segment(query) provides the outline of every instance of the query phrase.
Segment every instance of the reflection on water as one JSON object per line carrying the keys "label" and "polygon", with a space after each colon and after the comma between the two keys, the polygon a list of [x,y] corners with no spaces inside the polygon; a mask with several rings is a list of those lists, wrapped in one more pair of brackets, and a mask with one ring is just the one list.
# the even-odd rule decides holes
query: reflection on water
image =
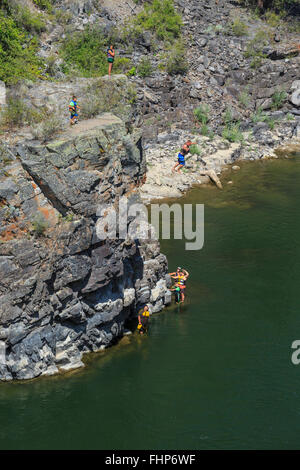
{"label": "reflection on water", "polygon": [[299,236],[300,168],[299,159],[242,164],[239,172],[227,171],[223,179],[224,191],[211,187],[193,189],[180,203],[205,203],[205,248],[198,252],[185,252],[185,240],[162,241],[162,251],[168,255],[170,271],[182,264],[190,273],[186,305],[170,307],[152,318],[149,336],[141,337],[136,334],[125,338],[116,346],[107,351],[85,357],[86,369],[62,375],[27,382],[0,385],[0,448],[140,449],[205,449],[298,448],[300,371],[290,360],[291,343],[300,336],[300,248]]}

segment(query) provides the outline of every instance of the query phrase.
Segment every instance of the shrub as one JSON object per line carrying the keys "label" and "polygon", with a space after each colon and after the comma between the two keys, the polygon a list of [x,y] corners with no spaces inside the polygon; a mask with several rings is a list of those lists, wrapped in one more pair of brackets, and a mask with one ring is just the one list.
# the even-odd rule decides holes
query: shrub
{"label": "shrub", "polygon": [[179,37],[182,24],[181,16],[176,13],[173,0],[154,0],[150,3],[146,3],[142,12],[138,14],[135,20],[135,24],[143,30],[149,30],[155,32],[158,39],[171,41]]}
{"label": "shrub", "polygon": [[56,73],[58,69],[57,64],[56,66],[57,56],[54,54],[52,54],[45,59],[46,65],[46,73],[51,77],[55,77]]}
{"label": "shrub", "polygon": [[284,91],[277,91],[273,94],[272,99],[272,109],[277,110],[281,108],[283,104],[287,97],[287,93]]}
{"label": "shrub", "polygon": [[241,92],[238,99],[239,99],[240,104],[245,108],[248,108],[250,104],[250,96],[248,92],[248,90],[247,88]]}
{"label": "shrub", "polygon": [[33,229],[33,230],[37,236],[42,236],[47,228],[48,228],[48,224],[42,215],[43,214],[40,214],[36,216],[32,223]]}
{"label": "shrub", "polygon": [[200,134],[204,136],[208,136],[209,134],[209,129],[207,125],[205,124],[203,124],[200,129]]}
{"label": "shrub", "polygon": [[295,120],[295,116],[290,113],[289,112],[286,116],[286,118],[288,121],[292,121]]}
{"label": "shrub", "polygon": [[47,141],[63,128],[63,123],[62,119],[58,116],[53,115],[49,117],[48,117],[42,122],[40,124],[36,124],[32,129],[31,127],[31,131],[34,136],[34,137],[43,142]]}
{"label": "shrub", "polygon": [[102,109],[102,101],[100,96],[95,93],[91,94],[90,93],[86,93],[85,95],[85,99],[82,101],[81,106],[81,117],[84,119],[89,119],[94,117],[98,115]]}
{"label": "shrub", "polygon": [[235,36],[244,36],[248,34],[248,28],[246,24],[239,18],[236,18],[232,24],[231,29],[232,27],[232,31]]}
{"label": "shrub", "polygon": [[25,6],[24,7],[14,2],[11,8],[11,12],[15,22],[18,27],[23,28],[27,31],[32,33],[36,32],[39,33],[46,30],[46,25],[41,14],[33,14],[29,8]]}
{"label": "shrub", "polygon": [[202,124],[205,125],[208,123],[209,119],[209,114],[208,114],[210,110],[209,106],[205,104],[202,104],[194,110],[194,115],[197,120]]}
{"label": "shrub", "polygon": [[121,57],[116,57],[115,61],[114,62],[114,66],[113,68],[116,73],[127,73],[131,66],[131,60],[125,57],[119,58]]}
{"label": "shrub", "polygon": [[265,17],[267,22],[271,27],[275,27],[279,26],[280,23],[283,15],[282,14],[277,14],[273,11],[268,11],[265,13]]}
{"label": "shrub", "polygon": [[128,71],[126,75],[129,76],[135,76],[136,74],[136,67],[133,67],[129,70]]}
{"label": "shrub", "polygon": [[223,120],[224,124],[228,125],[232,123],[234,119],[233,120],[232,110],[230,108],[226,108],[226,110],[224,114],[223,115]]}
{"label": "shrub", "polygon": [[222,133],[223,138],[224,138],[230,142],[240,142],[244,141],[242,132],[240,130],[240,123],[235,123],[237,124],[230,124],[226,125]]}
{"label": "shrub", "polygon": [[33,108],[27,106],[23,99],[19,98],[9,98],[7,104],[1,117],[1,126],[10,127],[19,127],[28,124],[36,123],[41,122],[44,118],[44,113],[38,111]]}
{"label": "shrub", "polygon": [[277,124],[277,120],[268,117],[266,120],[266,124],[267,123],[270,130],[273,130],[274,129],[276,124]]}
{"label": "shrub", "polygon": [[62,45],[60,53],[66,64],[65,72],[70,73],[74,70],[78,72],[84,77],[102,76],[107,74],[107,60],[106,51],[108,46],[109,40],[105,38],[101,30],[95,27],[87,27],[84,31],[73,34],[69,34]]}
{"label": "shrub", "polygon": [[49,0],[33,0],[33,3],[38,7],[43,10],[45,10],[49,13],[51,13],[53,9],[53,6],[51,1]]}
{"label": "shrub", "polygon": [[135,87],[133,86],[129,86],[127,90],[127,97],[126,97],[129,104],[134,104],[137,100],[137,92]]}
{"label": "shrub", "polygon": [[253,123],[262,122],[263,122],[267,119],[267,115],[263,113],[263,110],[259,107],[256,112],[251,115],[251,119]]}
{"label": "shrub", "polygon": [[60,25],[61,24],[65,25],[71,22],[72,18],[72,14],[59,9],[56,9],[53,16],[54,16],[56,23],[57,21]]}
{"label": "shrub", "polygon": [[88,119],[94,117],[103,112],[108,112],[113,110],[119,116],[118,110],[120,114],[126,105],[135,103],[137,97],[137,93],[134,85],[131,84],[125,88],[121,88],[118,83],[112,81],[109,83],[102,80],[96,81],[89,85],[83,90],[82,95],[84,98],[81,103],[81,112],[80,114],[83,119]]}
{"label": "shrub", "polygon": [[138,66],[138,74],[142,77],[146,77],[152,74],[152,66],[151,62],[148,57],[143,57],[140,62]]}
{"label": "shrub", "polygon": [[270,40],[269,36],[267,32],[263,30],[259,30],[256,34],[255,36],[247,45],[246,52],[245,50],[244,56],[247,58],[252,58],[252,60],[250,66],[252,68],[257,68],[261,65],[262,61],[265,57],[265,56],[262,52],[263,47],[268,44]]}
{"label": "shrub", "polygon": [[196,155],[200,156],[202,153],[202,151],[198,145],[194,144],[195,145],[191,145],[190,150],[191,155]]}
{"label": "shrub", "polygon": [[5,16],[3,12],[0,11],[0,80],[2,80],[9,85],[17,83],[21,78],[34,79],[40,75],[41,60],[36,55],[38,47],[37,41],[35,39],[27,40],[25,35],[12,18]]}
{"label": "shrub", "polygon": [[169,52],[166,68],[167,72],[172,75],[179,74],[183,74],[187,71],[188,67],[188,66],[185,55],[185,50],[184,45],[182,41],[179,40],[174,43]]}

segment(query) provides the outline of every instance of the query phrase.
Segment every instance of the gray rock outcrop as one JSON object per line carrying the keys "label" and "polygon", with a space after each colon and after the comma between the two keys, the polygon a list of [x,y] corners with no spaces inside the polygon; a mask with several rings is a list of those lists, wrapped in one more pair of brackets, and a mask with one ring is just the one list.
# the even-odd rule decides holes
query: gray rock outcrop
{"label": "gray rock outcrop", "polygon": [[84,353],[101,350],[114,343],[123,333],[126,321],[136,317],[138,309],[148,302],[152,313],[161,310],[170,299],[165,278],[167,271],[167,259],[160,251],[158,240],[148,242],[128,236],[122,239],[115,237],[104,240],[99,238],[96,230],[98,206],[105,203],[117,206],[121,196],[127,196],[129,206],[137,201],[136,189],[143,181],[146,169],[140,133],[136,132],[129,134],[123,121],[111,114],[105,114],[98,119],[83,122],[55,140],[42,145],[35,141],[25,142],[13,148],[2,148],[2,165],[0,182],[0,380],[27,379],[84,366],[82,359]]}

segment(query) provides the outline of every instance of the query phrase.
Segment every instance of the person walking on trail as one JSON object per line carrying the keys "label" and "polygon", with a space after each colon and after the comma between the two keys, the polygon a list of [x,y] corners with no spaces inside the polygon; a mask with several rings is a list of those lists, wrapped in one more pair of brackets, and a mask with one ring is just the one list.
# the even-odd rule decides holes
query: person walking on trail
{"label": "person walking on trail", "polygon": [[140,334],[143,335],[143,334],[148,332],[149,322],[150,314],[148,305],[145,305],[144,309],[143,310],[138,316],[138,329]]}
{"label": "person walking on trail", "polygon": [[178,286],[180,289],[181,298],[181,302],[184,302],[185,298],[185,296],[186,282],[189,276],[189,273],[184,269],[180,267],[178,267],[176,271],[177,272],[170,273],[171,278],[172,278],[177,281]]}
{"label": "person walking on trail", "polygon": [[77,102],[77,97],[74,95],[73,95],[69,105],[70,117],[70,125],[73,125],[77,123],[78,121],[78,111],[80,108]]}
{"label": "person walking on trail", "polygon": [[110,46],[107,50],[107,60],[109,65],[108,66],[108,74],[110,78],[113,66],[115,56],[115,52],[114,45],[110,45]]}
{"label": "person walking on trail", "polygon": [[192,145],[196,144],[194,143],[190,140],[188,140],[188,141],[184,143],[178,155],[178,161],[174,166],[172,169],[172,172],[176,172],[181,173],[181,168],[185,166],[185,156],[189,153],[191,145]]}

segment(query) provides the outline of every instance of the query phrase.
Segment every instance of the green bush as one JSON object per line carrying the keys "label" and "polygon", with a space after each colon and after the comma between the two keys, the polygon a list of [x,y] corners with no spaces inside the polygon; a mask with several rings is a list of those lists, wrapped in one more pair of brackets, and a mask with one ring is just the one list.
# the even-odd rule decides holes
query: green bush
{"label": "green bush", "polygon": [[250,104],[250,96],[248,92],[248,88],[246,88],[240,93],[239,98],[238,97],[240,103],[244,108],[248,108]]}
{"label": "green bush", "polygon": [[49,140],[63,128],[63,122],[60,116],[52,115],[50,116],[45,116],[43,121],[40,123],[31,128],[31,131],[35,138],[43,142],[45,142]]}
{"label": "green bush", "polygon": [[230,124],[226,125],[222,133],[222,137],[229,141],[230,142],[240,142],[244,141],[242,132],[240,130],[240,123],[235,123],[237,124]]}
{"label": "green bush", "polygon": [[273,130],[274,129],[276,124],[277,124],[277,120],[276,120],[272,118],[268,118],[267,117],[266,122],[270,130]]}
{"label": "green bush", "polygon": [[259,107],[256,112],[251,115],[251,119],[253,123],[262,122],[264,122],[267,118],[267,116],[264,112],[263,114],[263,110]]}
{"label": "green bush", "polygon": [[46,73],[51,77],[55,77],[58,68],[56,64],[57,59],[57,55],[56,54],[52,54],[45,59],[46,67]]}
{"label": "green bush", "polygon": [[152,70],[152,66],[151,62],[148,57],[143,57],[140,62],[138,66],[138,74],[142,77],[146,77],[151,75],[153,68]]}
{"label": "green bush", "polygon": [[158,39],[171,41],[179,37],[182,24],[182,21],[180,15],[176,13],[173,0],[154,0],[150,3],[146,3],[143,10],[137,16],[134,23],[143,30],[149,30],[155,32]]}
{"label": "green bush", "polygon": [[248,33],[248,28],[246,24],[239,18],[236,18],[233,22],[231,26],[233,34],[236,36],[246,36]]}
{"label": "green bush", "polygon": [[190,150],[190,154],[192,155],[196,155],[200,156],[202,153],[202,151],[198,145],[194,144],[195,145],[191,145]]}
{"label": "green bush", "polygon": [[33,230],[37,236],[42,236],[47,228],[48,228],[48,224],[46,220],[44,218],[42,214],[40,214],[36,216],[32,223],[33,229]]}
{"label": "green bush", "polygon": [[27,39],[25,35],[12,18],[8,17],[2,12],[0,10],[0,80],[2,80],[9,85],[17,83],[21,79],[25,78],[33,80],[40,75],[41,60],[36,55],[38,44],[36,39]]}
{"label": "green bush", "polygon": [[269,25],[273,27],[278,27],[282,19],[282,13],[280,14],[276,14],[275,12],[271,11],[267,11],[265,15],[266,20]]}
{"label": "green bush", "polygon": [[60,53],[66,64],[64,71],[67,73],[77,72],[84,77],[102,76],[107,74],[108,72],[106,51],[108,46],[109,40],[105,38],[101,30],[96,27],[87,27],[84,31],[71,34],[69,34],[63,43],[61,48]]}
{"label": "green bush", "polygon": [[172,75],[179,74],[184,74],[188,69],[188,64],[186,60],[185,53],[185,46],[181,40],[177,40],[170,49],[168,53],[168,59],[166,65],[166,69],[168,73]]}
{"label": "green bush", "polygon": [[295,120],[295,116],[290,113],[289,112],[286,116],[286,119],[289,121],[294,121]]}
{"label": "green bush", "polygon": [[39,33],[46,30],[46,25],[41,14],[33,14],[29,8],[25,6],[24,7],[19,4],[15,3],[11,8],[11,14],[15,22],[18,27],[22,28],[31,33]]}
{"label": "green bush", "polygon": [[126,75],[129,76],[135,76],[136,74],[136,67],[133,67],[129,70],[128,71]]}
{"label": "green bush", "polygon": [[54,19],[54,21],[58,22],[60,24],[65,25],[71,22],[73,17],[72,18],[72,14],[70,12],[66,12],[62,10],[58,9],[56,9],[53,15]]}
{"label": "green bush", "polygon": [[255,69],[260,66],[265,56],[262,52],[263,47],[268,44],[269,44],[270,40],[268,33],[264,30],[259,30],[256,34],[254,38],[248,43],[244,56],[247,58],[252,58],[250,65],[250,67]]}
{"label": "green bush", "polygon": [[234,121],[231,108],[229,108],[227,107],[224,114],[223,115],[223,120],[224,124],[229,125]]}
{"label": "green bush", "polygon": [[103,108],[102,107],[102,100],[100,95],[96,93],[86,93],[84,99],[82,100],[80,114],[83,119],[88,119],[93,118],[98,115]]}
{"label": "green bush", "polygon": [[45,10],[49,13],[51,13],[53,9],[53,6],[51,1],[49,0],[33,0],[33,3],[39,8],[43,10]]}
{"label": "green bush", "polygon": [[131,65],[131,60],[125,57],[116,57],[115,62],[114,60],[114,65],[113,69],[115,73],[124,73],[128,72],[132,64]]}
{"label": "green bush", "polygon": [[208,123],[209,119],[209,115],[210,109],[208,105],[204,104],[202,104],[194,110],[194,115],[198,122],[204,125],[205,125]]}
{"label": "green bush", "polygon": [[26,124],[40,123],[44,118],[45,114],[38,111],[33,108],[28,107],[25,103],[21,98],[9,98],[6,106],[2,114],[0,123],[1,127],[18,127],[23,126]]}
{"label": "green bush", "polygon": [[280,109],[283,105],[283,104],[287,97],[287,93],[284,91],[277,91],[273,94],[272,99],[272,109],[276,110]]}

